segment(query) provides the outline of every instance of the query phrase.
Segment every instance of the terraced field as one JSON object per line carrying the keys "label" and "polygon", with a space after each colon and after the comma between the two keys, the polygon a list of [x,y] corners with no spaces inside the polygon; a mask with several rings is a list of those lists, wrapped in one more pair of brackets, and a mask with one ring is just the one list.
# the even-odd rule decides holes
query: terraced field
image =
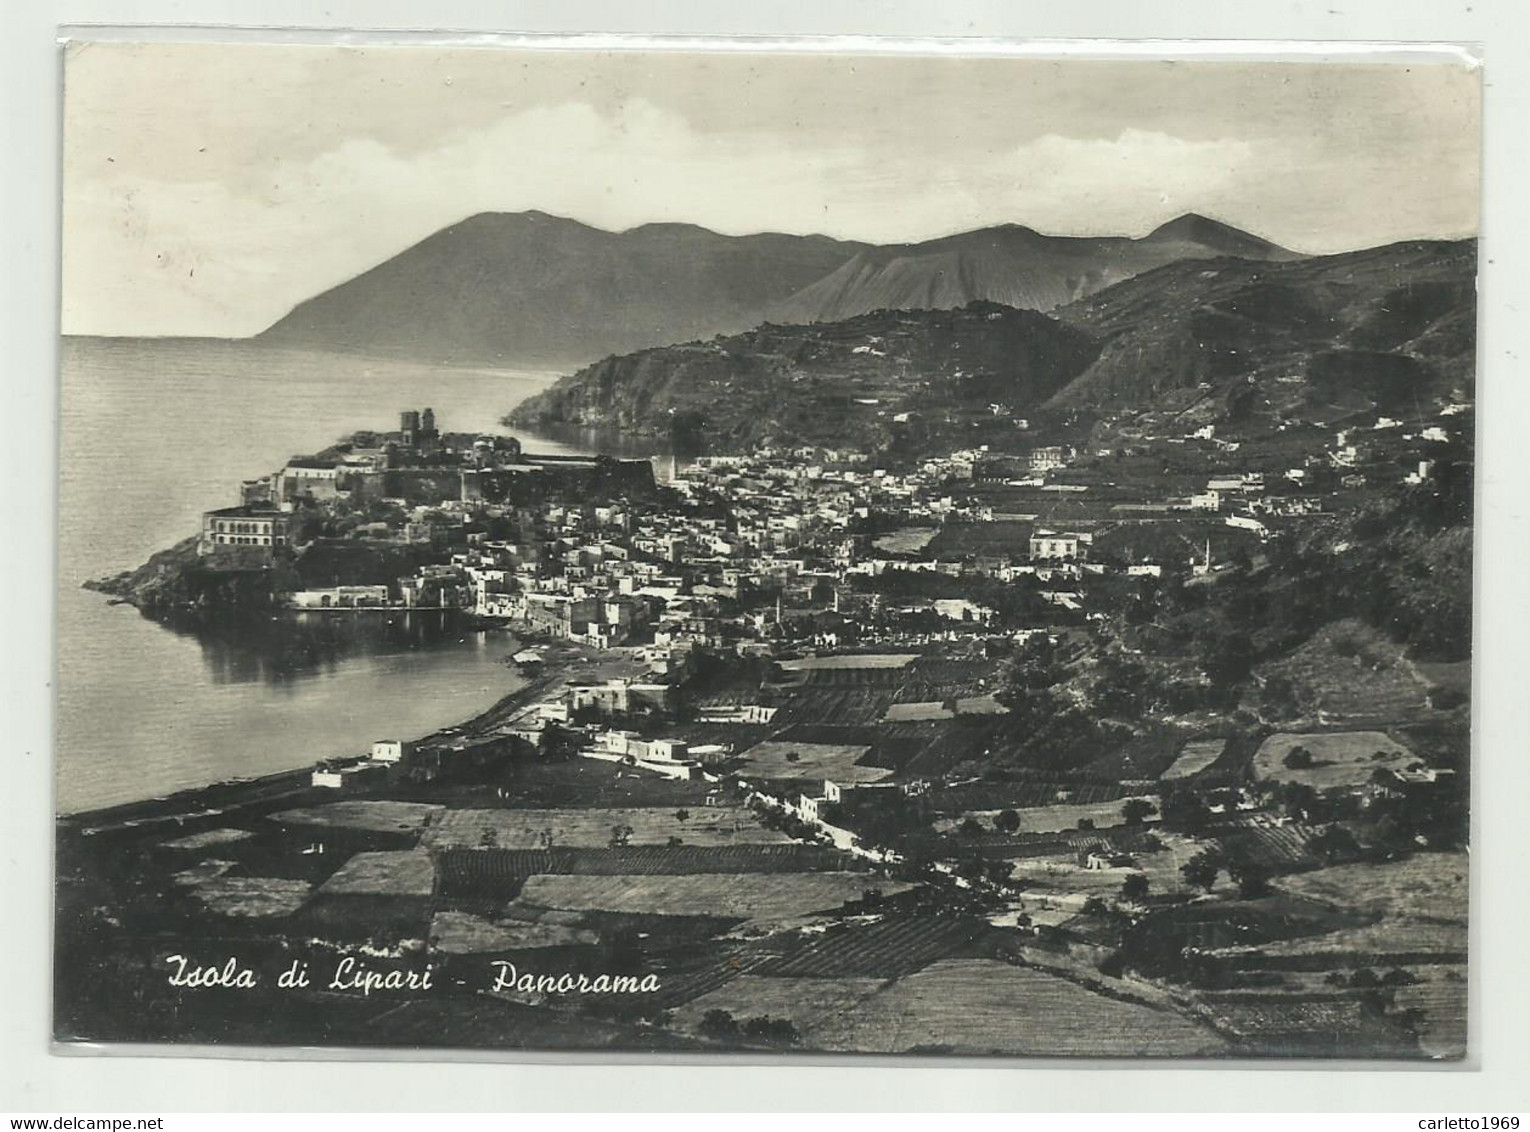
{"label": "terraced field", "polygon": [[936,1050],[958,1054],[1158,1057],[1212,1055],[1226,1051],[1227,1043],[1197,1023],[1172,1012],[1100,995],[1057,976],[992,960],[942,960],[869,996],[849,1008],[824,1017],[804,1034],[804,1043],[820,1049],[894,1053]]}
{"label": "terraced field", "polygon": [[679,875],[840,871],[855,868],[855,859],[834,850],[814,845],[790,843],[769,845],[681,846],[644,846],[609,849],[556,848],[549,850],[479,849],[448,849],[437,853],[443,897],[512,899],[519,893],[526,877],[542,874],[595,875]]}
{"label": "terraced field", "polygon": [[477,847],[532,849],[552,847],[610,847],[614,838],[625,837],[628,845],[666,845],[671,838],[679,838],[685,845],[714,846],[786,843],[792,840],[785,835],[762,827],[747,808],[736,806],[689,806],[674,807],[522,809],[467,809],[447,811],[425,831],[424,842],[434,848]]}
{"label": "terraced field", "polygon": [[791,691],[781,704],[775,722],[779,724],[801,723],[843,725],[867,725],[879,722],[886,714],[895,694],[895,686],[840,686],[822,687],[810,685]]}
{"label": "terraced field", "polygon": [[830,669],[902,669],[918,658],[918,654],[850,654],[781,660],[779,664],[783,671],[791,672]]}
{"label": "terraced field", "polygon": [[894,978],[912,973],[933,962],[970,952],[991,934],[985,923],[960,917],[939,917],[928,915],[890,916],[870,924],[850,923],[833,926],[821,934],[805,935],[790,952],[757,968],[757,974],[794,979]]}
{"label": "terraced field", "polygon": [[833,911],[850,902],[861,901],[870,889],[889,896],[912,886],[858,872],[787,874],[718,874],[677,876],[627,875],[599,876],[538,875],[527,879],[518,902],[533,907],[656,915],[699,916],[761,920],[784,920],[815,913]]}
{"label": "terraced field", "polygon": [[1229,858],[1279,869],[1305,868],[1322,863],[1310,847],[1312,840],[1321,832],[1321,828],[1297,823],[1278,825],[1267,819],[1247,825],[1241,830],[1218,835],[1216,839]]}
{"label": "terraced field", "polygon": [[1191,740],[1184,744],[1174,762],[1160,777],[1165,780],[1172,780],[1188,778],[1211,766],[1222,754],[1226,746],[1226,739]]}

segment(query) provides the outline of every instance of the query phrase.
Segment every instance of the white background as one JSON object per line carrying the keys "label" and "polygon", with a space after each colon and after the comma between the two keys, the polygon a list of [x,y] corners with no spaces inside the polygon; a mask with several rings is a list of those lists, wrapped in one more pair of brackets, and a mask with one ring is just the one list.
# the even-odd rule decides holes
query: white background
{"label": "white background", "polygon": [[[1530,893],[1530,802],[1526,575],[1530,570],[1522,447],[1530,417],[1522,359],[1530,356],[1530,263],[1525,186],[1530,185],[1530,24],[1517,0],[1313,0],[1243,4],[1219,0],[1103,0],[1045,5],[945,1],[852,3],[836,0],[764,4],[614,0],[539,4],[454,0],[224,0],[10,0],[0,7],[0,366],[3,484],[0,494],[0,567],[6,620],[0,656],[4,782],[0,861],[0,1112],[137,1113],[282,1110],[743,1109],[888,1109],[1393,1111],[1436,1114],[1530,1110],[1526,898]],[[864,1059],[675,1059],[530,1057],[486,1063],[341,1062],[292,1050],[273,1060],[58,1055],[48,1045],[51,817],[52,587],[58,297],[58,26],[94,23],[669,34],[866,35],[958,37],[1409,41],[1481,45],[1486,71],[1478,545],[1478,681],[1473,853],[1473,1058],[1466,1066],[1435,1068],[1269,1064],[1200,1068],[1144,1064],[1085,1067],[1056,1062],[935,1063]]]}

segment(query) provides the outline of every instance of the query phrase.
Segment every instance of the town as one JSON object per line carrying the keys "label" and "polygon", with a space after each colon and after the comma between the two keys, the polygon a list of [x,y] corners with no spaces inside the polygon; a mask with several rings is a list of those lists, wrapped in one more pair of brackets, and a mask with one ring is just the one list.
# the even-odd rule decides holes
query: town
{"label": "town", "polygon": [[[550,955],[593,972],[616,951],[664,987],[641,1000],[540,1001],[579,1042],[621,1034],[649,1044],[1171,1056],[1370,1052],[1447,1057],[1463,1041],[1466,661],[1416,659],[1345,591],[1375,580],[1355,523],[1427,522],[1470,450],[1472,407],[1451,402],[1418,421],[1354,413],[1339,426],[1302,423],[1242,432],[1187,414],[1007,421],[1010,443],[900,459],[815,445],[657,462],[531,455],[511,436],[442,433],[431,410],[402,412],[397,433],[361,433],[242,486],[240,504],[204,515],[196,568],[270,578],[274,603],[303,618],[446,610],[503,636],[523,686],[477,719],[427,737],[379,736],[246,805],[177,812],[174,832],[144,850],[187,924],[213,915],[284,949],[358,938],[403,961],[424,954],[463,966]],[[503,1016],[475,1014],[472,1032],[494,1045],[528,1024],[502,994]],[[423,999],[389,1009],[390,1039],[449,1007]],[[142,841],[143,821],[95,824],[93,836]],[[1041,1016],[1077,1016],[1075,1036],[1025,1026]],[[343,1032],[361,1041],[377,1004]]]}

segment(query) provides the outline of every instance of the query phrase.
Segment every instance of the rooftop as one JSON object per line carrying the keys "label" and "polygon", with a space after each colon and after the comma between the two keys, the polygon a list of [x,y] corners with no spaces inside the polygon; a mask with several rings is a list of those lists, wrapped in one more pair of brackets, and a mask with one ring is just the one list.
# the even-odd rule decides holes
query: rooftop
{"label": "rooftop", "polygon": [[286,517],[287,513],[272,507],[258,504],[247,504],[212,510],[203,514],[223,518],[267,518]]}

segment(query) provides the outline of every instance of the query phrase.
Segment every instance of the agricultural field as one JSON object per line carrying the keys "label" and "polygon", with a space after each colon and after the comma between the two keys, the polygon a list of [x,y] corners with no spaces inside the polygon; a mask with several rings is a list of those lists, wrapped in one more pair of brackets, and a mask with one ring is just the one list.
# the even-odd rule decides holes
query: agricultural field
{"label": "agricultural field", "polygon": [[770,739],[753,747],[741,754],[736,774],[776,780],[829,780],[846,785],[879,782],[894,773],[890,769],[859,764],[872,748],[860,745],[803,743]]}
{"label": "agricultural field", "polygon": [[588,930],[558,925],[511,920],[500,922],[462,912],[443,911],[437,913],[431,923],[429,938],[431,945],[448,954],[468,954],[583,945],[592,946],[600,942],[597,933]]}
{"label": "agricultural field", "polygon": [[231,828],[216,828],[162,843],[164,848],[191,851],[240,842],[252,838],[254,834],[246,830]]}
{"label": "agricultural field", "polygon": [[1164,780],[1175,780],[1188,778],[1204,770],[1221,757],[1227,744],[1225,739],[1190,740],[1184,744],[1174,762],[1160,777]]}
{"label": "agricultural field", "polygon": [[829,979],[760,977],[752,974],[736,977],[674,1010],[674,1026],[695,1033],[707,1012],[714,1010],[726,1010],[738,1021],[764,1016],[789,1020],[801,1036],[798,1048],[815,1049],[814,1035],[820,1023],[850,1008],[881,988],[886,981],[872,978]]}
{"label": "agricultural field", "polygon": [[1365,914],[1418,917],[1465,925],[1467,914],[1469,861],[1466,852],[1417,853],[1403,859],[1373,864],[1362,863],[1336,866],[1281,878],[1277,885],[1284,891]]}
{"label": "agricultural field", "polygon": [[1321,860],[1310,848],[1312,840],[1322,832],[1321,828],[1297,823],[1279,824],[1260,814],[1239,830],[1218,834],[1216,839],[1229,859],[1266,866],[1278,871],[1302,868],[1320,864]]}
{"label": "agricultural field", "polygon": [[[598,760],[578,758],[569,760],[532,760],[513,763],[507,772],[508,798],[500,799],[483,787],[474,787],[455,800],[452,809],[482,807],[486,802],[498,807],[541,809],[588,806],[628,807],[633,808],[670,805],[695,807],[703,804],[706,797],[717,792],[718,787],[703,780],[671,780],[650,772]],[[719,742],[718,737],[696,738],[680,735],[693,743]]]}
{"label": "agricultural field", "polygon": [[423,849],[357,853],[320,887],[319,894],[327,896],[345,895],[368,896],[430,896],[435,889],[435,867],[429,852]]}
{"label": "agricultural field", "polygon": [[801,932],[796,943],[780,956],[755,967],[755,973],[776,977],[842,980],[849,978],[888,979],[908,975],[937,960],[971,954],[982,946],[990,934],[983,923],[968,918],[909,914],[887,916],[870,923],[852,921],[827,927],[823,931]]}
{"label": "agricultural field", "polygon": [[1150,896],[1157,897],[1190,891],[1179,870],[1197,854],[1207,847],[1205,843],[1172,834],[1159,835],[1161,849],[1152,852],[1132,851],[1133,866],[1091,870],[1079,866],[1076,850],[1066,854],[1025,858],[1014,861],[1012,878],[1026,880],[1030,886],[1022,897],[1022,902],[1033,896],[1044,896],[1050,899],[1060,892],[1099,896],[1108,901],[1117,898],[1125,878],[1135,873],[1144,875],[1148,879]]}
{"label": "agricultural field", "polygon": [[221,876],[230,871],[234,866],[234,862],[223,860],[209,859],[173,874],[173,879],[176,884],[184,886],[194,886],[202,884]]}
{"label": "agricultural field", "polygon": [[913,886],[858,872],[837,873],[580,876],[542,874],[526,880],[518,904],[553,909],[681,916],[707,916],[762,921],[783,921],[816,913],[836,911],[848,903],[861,901],[870,890],[888,896]]}
{"label": "agricultural field", "polygon": [[790,843],[765,845],[684,846],[644,846],[613,848],[557,848],[549,850],[500,849],[446,849],[437,853],[442,895],[453,898],[510,900],[519,893],[525,878],[543,873],[578,875],[674,875],[840,871],[855,867],[856,859],[822,846]]}
{"label": "agricultural field", "polygon": [[453,847],[531,849],[558,847],[610,847],[617,833],[624,834],[628,845],[666,845],[672,837],[687,845],[714,846],[787,843],[790,837],[762,827],[749,810],[739,806],[691,806],[624,808],[448,810],[425,833],[425,842],[439,850]]}
{"label": "agricultural field", "polygon": [[903,678],[896,694],[896,702],[937,701],[972,698],[989,694],[999,683],[999,664],[990,659],[926,655],[919,658],[902,671]]}
{"label": "agricultural field", "polygon": [[992,747],[995,724],[993,717],[967,716],[947,721],[884,723],[877,728],[876,752],[869,761],[897,768],[909,776],[938,777],[965,763],[981,758]]}
{"label": "agricultural field", "polygon": [[256,918],[290,915],[301,907],[308,897],[312,887],[305,882],[278,878],[217,876],[194,886],[193,895],[209,911],[226,916]]}
{"label": "agricultural field", "polygon": [[377,833],[415,833],[445,809],[442,805],[386,800],[359,799],[339,801],[318,806],[284,811],[272,815],[271,820],[286,825],[329,827]]}
{"label": "agricultural field", "polygon": [[902,555],[917,555],[939,534],[939,527],[903,527],[873,539],[873,546],[884,553]]}
{"label": "agricultural field", "polygon": [[1034,524],[1024,519],[975,523],[948,523],[942,526],[937,535],[924,549],[924,557],[935,559],[950,559],[968,556],[1006,556],[1022,561],[1029,560],[1030,539]]}
{"label": "agricultural field", "polygon": [[896,689],[892,686],[844,686],[820,687],[815,685],[792,690],[782,703],[775,723],[782,724],[870,725],[882,720],[893,701]]}
{"label": "agricultural field", "polygon": [[994,696],[990,694],[940,701],[892,702],[881,720],[885,723],[916,722],[927,722],[949,720],[959,715],[994,715],[1005,714],[1008,709],[998,703]]}
{"label": "agricultural field", "polygon": [[[1344,732],[1303,733],[1280,732],[1267,738],[1255,754],[1252,767],[1255,778],[1305,784],[1320,790],[1359,785],[1368,782],[1376,769],[1400,770],[1415,761],[1412,753],[1385,733],[1374,731],[1348,731]],[[1297,747],[1305,747],[1314,757],[1314,765],[1304,768],[1289,768],[1282,764],[1286,756]]]}
{"label": "agricultural field", "polygon": [[[1018,832],[1022,834],[1055,833],[1079,829],[1080,820],[1092,821],[1095,829],[1104,829],[1124,824],[1123,808],[1129,797],[1095,803],[1066,803],[1030,807],[1018,810],[1020,821]],[[970,817],[987,829],[991,829],[1000,809],[967,811],[942,817],[935,822],[936,831],[951,832]],[[1159,798],[1155,795],[1137,796],[1158,811]]]}
{"label": "agricultural field", "polygon": [[1247,1053],[1313,1052],[1315,1040],[1328,1044],[1330,1053],[1351,1052],[1373,1057],[1388,1051],[1405,1053],[1412,1042],[1394,1025],[1388,1022],[1377,1008],[1357,999],[1322,996],[1232,994],[1206,996],[1197,1006],[1213,1027]]}
{"label": "agricultural field", "polygon": [[927,701],[923,702],[894,702],[890,704],[882,720],[887,723],[940,721],[954,718],[955,713],[946,703],[939,701]]}
{"label": "agricultural field", "polygon": [[825,1019],[808,1035],[812,1046],[823,1049],[892,1053],[936,1050],[958,1054],[1080,1056],[1187,1057],[1218,1054],[1227,1044],[1199,1024],[1169,1011],[1100,995],[1058,976],[993,960],[942,960]]}
{"label": "agricultural field", "polygon": [[1412,974],[1420,980],[1415,984],[1397,987],[1393,990],[1395,1011],[1417,1011],[1423,1017],[1419,1029],[1421,1050],[1430,1057],[1449,1058],[1464,1056],[1467,1045],[1468,988],[1466,969],[1462,967],[1424,967],[1412,969]]}
{"label": "agricultural field", "polygon": [[795,683],[790,687],[815,691],[828,689],[869,688],[887,689],[894,695],[905,681],[908,669],[891,666],[869,667],[819,667],[800,671],[793,674]]}
{"label": "agricultural field", "polygon": [[1083,782],[1061,779],[1029,778],[1013,782],[982,782],[935,788],[930,792],[931,803],[941,812],[954,813],[970,810],[1013,808],[1021,809],[1066,803],[1087,804],[1105,804],[1123,801],[1131,793],[1126,787],[1114,782]]}
{"label": "agricultural field", "polygon": [[778,661],[780,668],[788,672],[807,672],[832,669],[902,669],[918,658],[918,654],[844,654],[828,656],[807,657]]}

